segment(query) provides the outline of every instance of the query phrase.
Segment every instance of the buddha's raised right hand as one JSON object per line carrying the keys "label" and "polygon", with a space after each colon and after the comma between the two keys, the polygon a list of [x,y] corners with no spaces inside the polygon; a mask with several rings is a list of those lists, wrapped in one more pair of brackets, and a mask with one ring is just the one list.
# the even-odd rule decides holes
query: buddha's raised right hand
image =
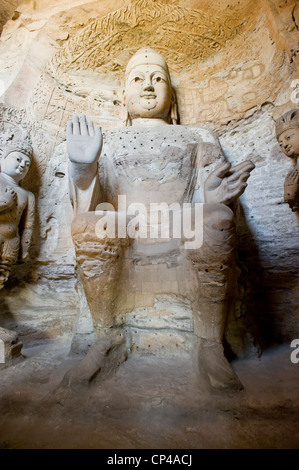
{"label": "buddha's raised right hand", "polygon": [[67,126],[67,150],[71,163],[80,163],[91,164],[97,161],[100,155],[103,141],[101,129],[100,127],[94,128],[93,122],[89,120],[88,123],[85,115],[81,114],[79,118],[77,114],[74,114],[73,121],[68,121]]}

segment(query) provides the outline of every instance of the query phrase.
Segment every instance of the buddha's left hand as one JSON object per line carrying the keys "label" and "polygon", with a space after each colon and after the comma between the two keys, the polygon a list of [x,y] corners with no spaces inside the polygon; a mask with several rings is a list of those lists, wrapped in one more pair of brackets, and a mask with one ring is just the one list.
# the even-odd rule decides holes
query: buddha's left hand
{"label": "buddha's left hand", "polygon": [[247,186],[246,182],[255,166],[250,160],[247,160],[233,167],[227,162],[218,165],[212,173],[208,177],[205,183],[204,189],[205,199],[206,203],[218,204],[222,203],[228,205],[234,201],[243,194]]}

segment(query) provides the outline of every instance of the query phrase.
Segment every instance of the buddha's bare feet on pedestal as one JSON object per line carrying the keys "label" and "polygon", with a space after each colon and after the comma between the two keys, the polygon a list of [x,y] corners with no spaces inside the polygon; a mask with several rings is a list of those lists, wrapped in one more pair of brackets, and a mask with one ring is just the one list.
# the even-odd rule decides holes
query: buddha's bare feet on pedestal
{"label": "buddha's bare feet on pedestal", "polygon": [[72,388],[78,386],[87,386],[93,382],[99,375],[102,379],[106,377],[118,367],[122,363],[127,359],[127,351],[125,338],[123,336],[119,331],[109,331],[98,334],[95,342],[86,355],[80,362],[65,374],[61,383],[62,387]]}
{"label": "buddha's bare feet on pedestal", "polygon": [[223,390],[241,390],[244,388],[238,377],[229,363],[225,356],[222,344],[215,341],[212,341],[201,339],[198,351],[198,364],[199,368],[203,373],[203,375],[207,376],[210,384],[214,389]]}

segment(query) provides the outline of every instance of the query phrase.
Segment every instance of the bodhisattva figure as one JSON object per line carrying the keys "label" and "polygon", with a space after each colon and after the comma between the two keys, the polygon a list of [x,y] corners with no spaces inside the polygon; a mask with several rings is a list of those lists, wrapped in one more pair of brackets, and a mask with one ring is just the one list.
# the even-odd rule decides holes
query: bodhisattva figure
{"label": "bodhisattva figure", "polygon": [[[223,340],[230,296],[230,281],[235,259],[235,231],[234,214],[229,206],[244,192],[249,175],[254,166],[252,162],[246,161],[233,167],[226,161],[217,138],[207,129],[178,125],[177,103],[167,64],[162,56],[150,48],[143,48],[132,57],[127,65],[124,104],[127,113],[126,128],[104,132],[104,139],[99,127],[95,129],[92,122],[86,120],[85,115],[75,116],[67,125],[67,147],[69,158],[70,191],[75,214],[72,226],[72,235],[76,250],[78,268],[92,316],[97,337],[95,343],[81,363],[64,377],[68,384],[83,381],[90,381],[104,366],[104,359],[109,351],[116,350],[121,341],[119,332],[124,316],[119,316],[117,304],[123,264],[130,259],[132,268],[146,264],[154,269],[162,262],[170,268],[180,265],[186,268],[185,284],[190,285],[196,280],[190,294],[194,317],[194,333],[198,339],[196,350],[197,362],[211,386],[221,389],[241,389],[242,385],[224,355]],[[120,236],[116,226],[116,233],[102,238],[97,235],[98,213],[94,211],[99,203],[109,203],[117,212],[112,216],[124,214],[129,205],[136,203],[150,211],[150,205],[155,203],[178,204],[182,209],[187,202],[194,208],[197,203],[203,203],[200,223],[203,228],[203,243],[192,246],[185,243],[186,238],[173,237],[162,241],[157,239]],[[168,282],[166,270],[165,278],[159,278],[159,292],[180,295],[180,280],[175,284]],[[211,172],[203,185],[204,174],[209,165],[219,162]],[[126,207],[120,207],[119,195],[125,196]],[[199,216],[195,211],[193,226]],[[178,293],[173,290],[178,283]]]}
{"label": "bodhisattva figure", "polygon": [[284,202],[289,204],[289,206],[293,212],[299,212],[299,169],[297,161],[299,154],[299,109],[295,109],[287,112],[276,121],[276,137],[281,148],[285,155],[292,160],[292,168],[286,176],[284,184]]}
{"label": "bodhisattva figure", "polygon": [[2,136],[0,144],[1,149],[0,170],[0,289],[2,289],[10,274],[13,265],[17,262],[20,253],[21,261],[26,261],[29,256],[29,251],[34,224],[35,198],[33,194],[23,188],[19,185],[20,181],[25,177],[30,167],[32,152],[29,135],[20,130],[14,131],[9,130]]}
{"label": "bodhisattva figure", "polygon": [[[5,134],[1,136],[0,143],[1,156],[0,159],[0,291],[8,279],[12,268],[19,258],[23,261],[27,260],[29,256],[29,249],[33,230],[35,207],[35,198],[32,193],[19,186],[20,181],[25,177],[28,172],[31,163],[32,149],[29,134],[22,130],[19,129],[15,130],[8,130]],[[0,339],[4,348],[5,362],[20,355],[22,344],[18,339],[17,333],[0,327]]]}

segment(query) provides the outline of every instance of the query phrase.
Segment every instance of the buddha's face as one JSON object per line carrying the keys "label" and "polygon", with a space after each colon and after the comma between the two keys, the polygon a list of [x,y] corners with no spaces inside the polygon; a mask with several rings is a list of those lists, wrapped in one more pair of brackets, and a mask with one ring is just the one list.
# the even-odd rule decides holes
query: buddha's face
{"label": "buddha's face", "polygon": [[292,158],[296,156],[299,156],[299,128],[295,128],[293,129],[289,129],[285,131],[279,136],[278,140],[279,144],[286,156]]}
{"label": "buddha's face", "polygon": [[168,75],[161,65],[139,63],[130,72],[127,78],[127,83],[124,101],[131,119],[142,118],[159,118],[164,120],[168,119],[171,106],[173,99],[173,92]]}
{"label": "buddha's face", "polygon": [[1,162],[1,171],[11,177],[17,182],[24,178],[28,172],[30,167],[31,161],[30,157],[18,151],[13,151],[6,156]]}

